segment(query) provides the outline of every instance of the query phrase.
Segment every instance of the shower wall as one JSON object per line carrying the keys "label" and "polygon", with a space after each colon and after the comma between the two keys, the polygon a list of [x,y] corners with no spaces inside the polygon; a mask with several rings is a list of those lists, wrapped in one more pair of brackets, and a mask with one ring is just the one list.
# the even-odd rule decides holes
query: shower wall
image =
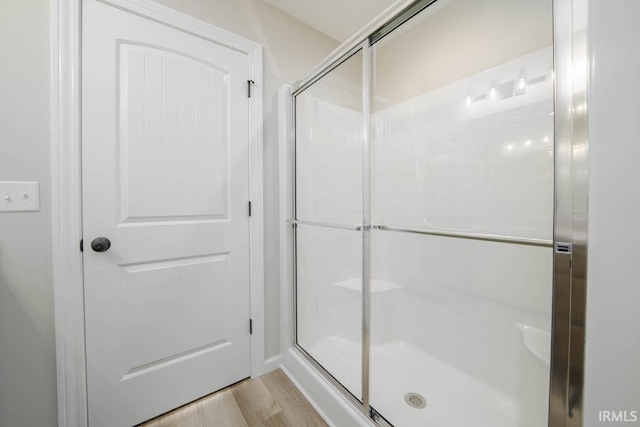
{"label": "shower wall", "polygon": [[306,172],[299,174],[296,184],[298,218],[333,224],[346,224],[353,225],[362,223],[363,126],[362,105],[362,96],[358,93],[353,93],[341,90],[324,82],[319,82],[318,87],[314,87],[297,98],[297,114],[306,119],[298,121],[296,130],[297,136],[297,153],[300,165]]}
{"label": "shower wall", "polygon": [[[375,100],[376,110],[371,119],[374,124],[372,139],[372,210],[375,223],[412,228],[456,231],[550,240],[553,232],[553,114],[552,47],[545,48],[423,94],[412,97],[396,104],[379,97]],[[520,72],[528,82],[523,94],[513,96],[514,84]]]}
{"label": "shower wall", "polygon": [[[372,166],[373,223],[408,229],[551,240],[553,228],[553,114],[552,81],[544,78],[552,70],[544,66],[552,55],[550,47],[387,108],[379,107],[373,118],[375,124]],[[490,315],[514,315],[508,323],[533,327],[550,332],[550,307],[551,259],[549,249],[515,244],[434,237],[427,238],[377,231],[373,262],[375,278],[402,285],[402,290],[420,298],[429,296],[425,286],[443,284],[451,298],[479,300],[497,310]],[[466,94],[473,88],[490,88],[491,81],[515,75],[523,69],[542,77],[539,85],[531,85],[526,94],[499,101],[482,100],[478,105],[467,105]],[[513,344],[522,341],[521,327],[514,327],[510,334]],[[411,341],[419,345],[430,340],[424,329]],[[431,311],[419,309],[415,315],[429,316]],[[496,270],[502,271],[499,282],[491,272]],[[501,350],[504,346],[486,349],[491,354]],[[460,306],[458,311],[465,312],[466,308]]]}
{"label": "shower wall", "polygon": [[[394,298],[388,298],[388,293],[372,289],[372,336],[371,367],[372,406],[399,425],[413,425],[418,422],[452,425],[505,426],[541,426],[547,418],[551,303],[551,254],[548,248],[532,247],[400,233],[377,232],[373,234],[373,278],[395,285]],[[431,403],[430,410],[420,413],[405,412],[402,399],[407,392],[419,392]],[[435,404],[439,400],[451,400],[449,405]],[[463,412],[460,405],[471,405]],[[389,313],[395,313],[394,318],[385,317]]]}

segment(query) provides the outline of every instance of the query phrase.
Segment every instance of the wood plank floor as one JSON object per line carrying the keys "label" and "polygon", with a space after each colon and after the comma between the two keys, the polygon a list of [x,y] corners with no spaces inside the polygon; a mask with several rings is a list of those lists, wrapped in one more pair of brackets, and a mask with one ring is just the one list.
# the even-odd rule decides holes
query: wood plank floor
{"label": "wood plank floor", "polygon": [[173,411],[141,424],[142,427],[256,427],[318,427],[327,425],[314,409],[288,378],[282,370],[278,369],[259,378],[248,379],[200,399]]}

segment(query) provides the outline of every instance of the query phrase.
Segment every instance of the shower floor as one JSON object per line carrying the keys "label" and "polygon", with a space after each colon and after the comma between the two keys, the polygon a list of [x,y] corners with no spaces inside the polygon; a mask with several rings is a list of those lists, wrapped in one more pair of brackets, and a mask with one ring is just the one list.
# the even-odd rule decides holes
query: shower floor
{"label": "shower floor", "polygon": [[[433,426],[464,427],[512,427],[522,425],[519,419],[516,405],[506,396],[449,365],[435,358],[406,342],[398,342],[373,347],[371,357],[371,406],[396,427]],[[310,354],[359,399],[361,395],[360,344],[356,340],[340,337],[333,337],[318,343],[310,348]],[[417,409],[409,406],[404,400],[406,393],[418,393],[426,399],[428,405],[423,409]]]}

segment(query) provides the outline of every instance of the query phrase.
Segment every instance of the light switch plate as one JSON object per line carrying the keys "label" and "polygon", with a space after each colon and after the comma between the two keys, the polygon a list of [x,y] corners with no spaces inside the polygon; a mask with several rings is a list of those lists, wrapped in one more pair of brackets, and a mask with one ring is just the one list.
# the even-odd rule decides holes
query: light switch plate
{"label": "light switch plate", "polygon": [[40,211],[39,188],[39,182],[24,182],[0,181],[0,212],[17,212]]}

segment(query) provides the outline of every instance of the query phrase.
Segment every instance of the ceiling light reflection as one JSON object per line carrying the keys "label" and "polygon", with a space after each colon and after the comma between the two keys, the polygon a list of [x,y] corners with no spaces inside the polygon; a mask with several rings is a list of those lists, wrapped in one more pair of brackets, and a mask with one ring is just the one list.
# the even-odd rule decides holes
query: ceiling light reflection
{"label": "ceiling light reflection", "polygon": [[519,95],[521,95],[527,92],[528,83],[527,82],[527,77],[525,71],[523,70],[525,69],[521,70],[515,82],[514,87],[513,94],[514,96]]}

